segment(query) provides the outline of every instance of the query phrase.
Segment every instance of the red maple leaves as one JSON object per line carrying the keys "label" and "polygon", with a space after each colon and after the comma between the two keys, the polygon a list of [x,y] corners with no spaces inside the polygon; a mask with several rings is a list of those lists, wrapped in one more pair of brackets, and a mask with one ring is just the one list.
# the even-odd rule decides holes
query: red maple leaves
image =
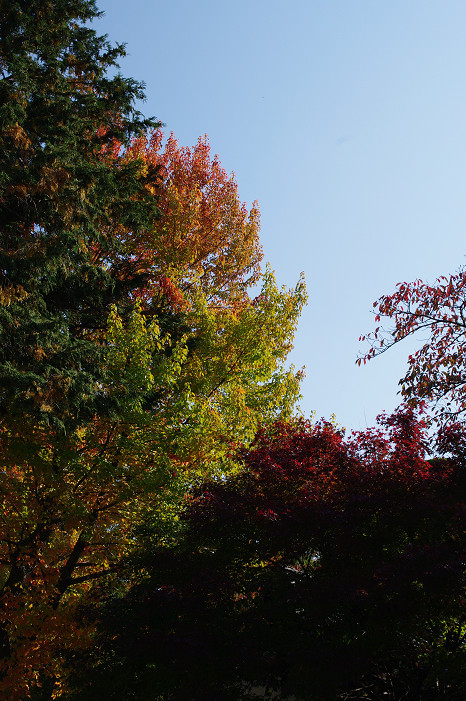
{"label": "red maple leaves", "polygon": [[[376,324],[384,317],[393,323],[388,329],[379,326],[367,338],[371,345],[368,352],[357,359],[358,364],[380,354],[409,336],[422,332],[422,346],[408,357],[408,371],[400,381],[401,394],[411,406],[420,406],[424,401],[432,405],[437,418],[443,422],[463,414],[466,409],[466,356],[465,352],[466,312],[466,270],[460,269],[458,273],[447,278],[443,276],[437,279],[433,285],[429,285],[420,280],[409,283],[399,283],[394,294],[382,297],[374,303]],[[364,335],[359,340],[367,340]]]}

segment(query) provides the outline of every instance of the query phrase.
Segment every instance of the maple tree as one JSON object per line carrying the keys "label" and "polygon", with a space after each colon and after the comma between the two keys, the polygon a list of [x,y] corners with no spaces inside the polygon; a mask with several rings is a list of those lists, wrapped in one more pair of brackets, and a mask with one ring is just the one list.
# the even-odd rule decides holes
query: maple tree
{"label": "maple tree", "polygon": [[[176,505],[176,495],[202,475],[224,473],[233,467],[232,444],[250,440],[260,420],[291,413],[299,386],[299,375],[278,366],[289,350],[290,336],[303,302],[303,290],[287,292],[277,290],[270,275],[265,279],[262,299],[223,324],[220,335],[207,306],[197,309],[197,350],[189,354],[189,335],[175,342],[161,330],[155,318],[148,321],[137,307],[126,324],[116,310],[111,313],[107,336],[105,393],[116,408],[116,417],[97,416],[68,435],[52,432],[47,426],[4,425],[2,431],[1,515],[2,535],[0,550],[2,607],[0,617],[5,638],[0,689],[11,698],[21,698],[43,675],[56,677],[58,693],[64,652],[90,641],[88,630],[76,622],[75,609],[94,596],[92,585],[104,576],[108,587],[119,570],[128,573],[126,561],[137,543],[137,530],[152,524],[158,542],[165,537],[163,522]],[[275,324],[283,329],[275,336]]]}
{"label": "maple tree", "polygon": [[[160,132],[142,138],[140,133],[156,123],[143,119],[132,107],[142,88],[132,80],[106,74],[124,52],[96,35],[85,23],[98,15],[94,2],[74,0],[68,3],[19,0],[8,5],[0,20],[0,88],[1,190],[0,389],[2,466],[0,477],[0,691],[11,700],[60,697],[67,683],[63,660],[91,642],[94,629],[78,614],[83,605],[107,591],[128,586],[135,566],[131,557],[145,528],[157,543],[169,536],[184,489],[208,474],[225,474],[235,466],[234,445],[251,441],[259,422],[290,416],[299,393],[300,374],[284,365],[306,294],[302,279],[294,290],[279,290],[269,269],[259,276],[258,207],[248,212],[238,198],[236,183],[211,156],[206,138],[192,150],[179,148],[172,136],[162,152]],[[246,289],[251,282],[262,282],[261,293],[251,300]]]}
{"label": "maple tree", "polygon": [[464,695],[465,628],[464,623],[464,541],[465,431],[460,423],[440,433],[436,447],[450,457],[425,460],[429,443],[425,422],[403,407],[392,416],[380,418],[380,426],[345,438],[337,427],[327,422],[283,421],[260,430],[252,447],[241,452],[247,470],[225,480],[210,480],[188,495],[184,534],[172,548],[151,546],[145,555],[149,577],[135,584],[124,597],[111,599],[97,609],[102,628],[98,658],[77,654],[80,670],[70,699],[116,698],[121,699],[165,698],[248,699],[261,689],[266,698],[329,699],[425,698],[461,699]]}
{"label": "maple tree", "polygon": [[172,133],[164,143],[163,134],[159,129],[147,136],[134,140],[125,153],[125,162],[142,161],[148,172],[159,173],[157,199],[160,216],[149,229],[128,231],[119,221],[114,232],[147,275],[147,287],[139,293],[152,300],[167,279],[185,296],[199,289],[206,295],[210,306],[225,306],[240,305],[248,301],[248,288],[259,280],[262,252],[259,241],[259,210],[256,202],[249,211],[239,199],[237,185],[233,174],[229,176],[221,165],[218,156],[211,158],[208,136],[201,137],[193,148],[180,146]]}
{"label": "maple tree", "polygon": [[[199,347],[196,354],[188,354],[188,338],[174,344],[153,319],[148,322],[137,308],[126,325],[115,309],[109,318],[106,393],[117,409],[118,419],[99,416],[66,436],[48,428],[23,424],[2,426],[1,529],[2,608],[0,614],[5,641],[0,688],[12,698],[21,698],[43,675],[61,678],[64,653],[90,642],[89,631],[76,621],[76,608],[93,595],[92,584],[105,576],[107,587],[120,570],[128,571],[125,561],[137,542],[137,529],[155,522],[155,539],[164,539],[163,520],[176,503],[173,496],[202,475],[228,471],[233,466],[232,443],[252,438],[259,421],[281,414],[290,415],[300,381],[291,371],[277,369],[277,362],[285,356],[291,341],[285,332],[295,325],[302,299],[300,294],[279,292],[269,278],[260,302],[223,326],[224,336],[218,337],[211,313],[198,311]],[[284,336],[271,339],[277,322]]]}
{"label": "maple tree", "polygon": [[[358,359],[358,364],[384,352],[407,337],[413,336],[422,331],[422,346],[408,357],[408,370],[400,382],[402,396],[414,407],[425,401],[432,406],[435,416],[442,422],[449,421],[463,414],[466,409],[466,362],[465,357],[466,301],[466,270],[460,269],[457,273],[448,277],[441,276],[432,286],[420,280],[409,283],[399,283],[395,293],[383,296],[374,303],[376,324],[385,318],[394,324],[388,330],[380,326],[366,337],[371,344],[369,351]],[[360,340],[367,340],[364,335]]]}

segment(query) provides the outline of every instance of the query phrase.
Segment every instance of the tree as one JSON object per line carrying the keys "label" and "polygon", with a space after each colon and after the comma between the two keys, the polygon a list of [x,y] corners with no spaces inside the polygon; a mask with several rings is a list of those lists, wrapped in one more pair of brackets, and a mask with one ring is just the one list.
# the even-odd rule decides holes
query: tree
{"label": "tree", "polygon": [[[3,416],[30,416],[62,428],[90,417],[96,410],[109,412],[98,389],[105,373],[97,340],[104,330],[111,303],[126,306],[131,291],[142,279],[131,258],[109,234],[105,225],[113,219],[135,230],[145,226],[157,215],[157,205],[152,193],[156,173],[148,174],[141,160],[128,161],[113,151],[112,163],[102,156],[117,143],[127,144],[155,121],[143,119],[134,107],[134,100],[143,96],[141,85],[118,74],[110,78],[108,72],[124,52],[122,45],[113,47],[87,25],[99,15],[94,0],[73,0],[69,2],[18,0],[0,3],[0,228],[0,320],[2,335],[0,362],[0,408]],[[114,256],[112,265],[101,265],[108,251]],[[96,259],[96,249],[102,257]]]}
{"label": "tree", "polygon": [[452,457],[426,461],[426,424],[405,407],[391,417],[380,417],[380,427],[345,438],[337,427],[325,422],[314,424],[300,420],[281,422],[260,430],[252,447],[241,452],[247,469],[225,480],[210,481],[190,492],[184,517],[185,533],[174,547],[153,547],[146,552],[147,578],[135,584],[124,597],[109,599],[96,611],[101,623],[100,652],[89,660],[78,654],[74,661],[83,673],[74,678],[75,690],[67,699],[93,701],[105,693],[108,699],[218,699],[254,699],[261,688],[265,698],[332,700],[358,698],[435,698],[462,699],[465,691],[462,670],[465,661],[464,600],[464,427],[441,435],[438,446]]}
{"label": "tree", "polygon": [[261,294],[250,300],[247,283],[259,280],[258,209],[249,214],[238,199],[236,184],[210,156],[205,139],[192,151],[179,149],[172,137],[160,155],[160,135],[140,136],[154,121],[141,119],[132,102],[142,94],[140,85],[120,76],[109,78],[107,72],[124,50],[110,45],[86,25],[98,15],[93,1],[49,2],[18,1],[8,4],[1,16],[0,140],[1,263],[0,424],[2,459],[0,479],[0,690],[13,701],[20,701],[44,686],[44,699],[62,694],[65,658],[92,640],[92,626],[79,616],[79,609],[104,592],[130,585],[136,566],[130,556],[142,538],[157,543],[170,536],[185,488],[208,474],[225,474],[235,466],[234,443],[251,441],[260,420],[289,416],[298,396],[300,375],[284,366],[305,295],[302,279],[294,290],[279,290],[270,271],[263,273]]}
{"label": "tree", "polygon": [[[0,5],[0,398],[2,465],[0,476],[0,498],[2,505],[0,556],[2,689],[10,698],[23,698],[41,675],[59,670],[51,661],[59,645],[77,644],[85,638],[72,620],[73,598],[58,612],[58,607],[94,519],[104,531],[105,494],[79,506],[72,490],[80,466],[82,480],[87,466],[79,454],[84,438],[98,413],[102,421],[94,436],[95,447],[118,418],[118,406],[103,388],[109,385],[106,348],[107,320],[113,303],[127,319],[133,292],[143,279],[121,247],[111,266],[95,257],[96,250],[114,252],[119,245],[106,231],[106,224],[115,217],[134,229],[149,224],[158,211],[151,178],[137,159],[128,164],[114,150],[115,143],[127,144],[157,122],[144,119],[134,108],[134,100],[143,96],[141,85],[120,75],[109,77],[108,72],[124,52],[122,45],[113,47],[87,25],[98,16],[94,0],[49,1],[17,0]],[[104,155],[113,149],[112,163]]]}
{"label": "tree", "polygon": [[147,275],[148,287],[139,294],[152,298],[167,277],[185,295],[190,295],[195,290],[202,291],[206,296],[210,307],[230,307],[248,302],[248,288],[259,280],[262,252],[259,241],[259,210],[256,202],[249,211],[238,197],[238,190],[234,175],[229,176],[222,167],[218,156],[211,158],[208,136],[201,137],[193,148],[180,147],[172,133],[163,147],[163,132],[157,130],[148,136],[135,140],[125,154],[127,162],[143,160],[148,172],[159,172],[161,181],[157,194],[161,217],[153,222],[152,228],[141,231],[129,231],[120,225],[114,231]]}
{"label": "tree", "polygon": [[[186,486],[209,474],[225,474],[236,465],[231,453],[234,442],[250,441],[260,420],[290,413],[298,392],[299,376],[279,367],[289,348],[291,335],[304,299],[302,287],[295,292],[278,291],[270,275],[265,280],[261,300],[243,310],[237,318],[224,319],[220,331],[205,303],[197,308],[196,350],[190,353],[188,334],[175,344],[154,319],[148,321],[137,307],[126,324],[116,310],[111,313],[107,335],[105,394],[118,410],[118,419],[100,415],[66,435],[54,433],[47,427],[26,425],[2,429],[3,470],[0,479],[2,538],[0,553],[2,569],[0,618],[4,635],[3,679],[0,688],[12,698],[23,698],[29,688],[43,677],[63,678],[62,664],[65,653],[90,641],[91,631],[76,618],[76,609],[97,594],[92,585],[105,577],[106,587],[122,588],[117,573],[129,584],[135,565],[128,559],[138,542],[161,542],[169,535],[170,519]],[[274,335],[276,324],[282,333]]]}
{"label": "tree", "polygon": [[384,317],[393,322],[393,327],[386,330],[380,326],[366,337],[371,344],[371,349],[357,360],[359,364],[384,352],[407,337],[414,336],[421,330],[424,334],[422,346],[408,358],[408,371],[400,381],[401,393],[411,406],[418,406],[425,401],[431,405],[438,420],[444,422],[463,415],[466,409],[466,356],[465,351],[466,307],[466,270],[460,269],[457,274],[437,279],[432,286],[418,279],[412,283],[399,283],[394,294],[382,297],[374,303],[376,324]]}

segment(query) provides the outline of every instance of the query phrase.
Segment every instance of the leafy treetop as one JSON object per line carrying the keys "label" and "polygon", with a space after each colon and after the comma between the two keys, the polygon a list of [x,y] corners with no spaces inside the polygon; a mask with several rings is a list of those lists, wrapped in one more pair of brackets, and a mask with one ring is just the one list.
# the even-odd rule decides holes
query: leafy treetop
{"label": "leafy treetop", "polygon": [[[384,318],[392,321],[393,327],[385,329],[379,325],[367,338],[371,345],[369,351],[357,360],[358,364],[379,355],[404,339],[422,332],[424,341],[421,347],[408,357],[408,371],[400,381],[402,396],[414,407],[426,402],[432,406],[437,419],[442,422],[452,420],[466,411],[466,365],[465,342],[466,318],[466,271],[462,269],[448,278],[442,275],[432,286],[420,280],[409,283],[399,283],[395,293],[382,297],[374,303],[376,324]],[[366,340],[363,335],[359,340]]]}

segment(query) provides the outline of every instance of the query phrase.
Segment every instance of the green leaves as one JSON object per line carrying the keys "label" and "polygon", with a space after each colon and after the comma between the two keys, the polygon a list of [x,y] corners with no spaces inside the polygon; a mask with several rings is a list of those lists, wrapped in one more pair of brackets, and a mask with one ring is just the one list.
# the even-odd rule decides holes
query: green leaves
{"label": "green leaves", "polygon": [[[239,199],[235,178],[226,174],[204,138],[192,149],[181,148],[171,136],[162,152],[157,122],[141,117],[134,103],[143,96],[141,84],[112,72],[124,50],[96,34],[88,25],[98,14],[93,0],[14,0],[0,5],[0,443],[0,693],[14,701],[23,701],[35,686],[44,682],[48,694],[59,698],[64,651],[74,652],[92,637],[92,630],[76,612],[114,588],[124,590],[139,572],[136,555],[142,543],[164,543],[175,535],[187,488],[211,476],[222,477],[239,470],[236,446],[250,444],[259,425],[294,412],[301,374],[285,367],[298,317],[306,298],[302,278],[294,290],[279,289],[270,270],[260,273],[259,212],[255,203],[249,211]],[[248,285],[262,281],[262,292],[251,300]]]}
{"label": "green leaves", "polygon": [[110,78],[106,73],[124,53],[122,47],[112,47],[104,37],[100,37],[85,23],[98,16],[95,3],[84,0],[39,3],[29,0],[3,4],[0,16],[1,59],[0,94],[0,295],[0,323],[5,339],[0,352],[0,375],[3,379],[0,406],[5,413],[22,415],[67,430],[91,415],[98,405],[102,373],[99,343],[111,303],[128,306],[130,292],[141,281],[130,255],[120,257],[116,266],[102,265],[95,252],[114,250],[117,244],[104,228],[116,216],[126,226],[140,227],[154,220],[158,207],[133,165],[117,157],[109,163],[102,155],[118,141],[125,144],[155,122],[143,119],[133,105],[141,95],[141,85],[120,75]]}

